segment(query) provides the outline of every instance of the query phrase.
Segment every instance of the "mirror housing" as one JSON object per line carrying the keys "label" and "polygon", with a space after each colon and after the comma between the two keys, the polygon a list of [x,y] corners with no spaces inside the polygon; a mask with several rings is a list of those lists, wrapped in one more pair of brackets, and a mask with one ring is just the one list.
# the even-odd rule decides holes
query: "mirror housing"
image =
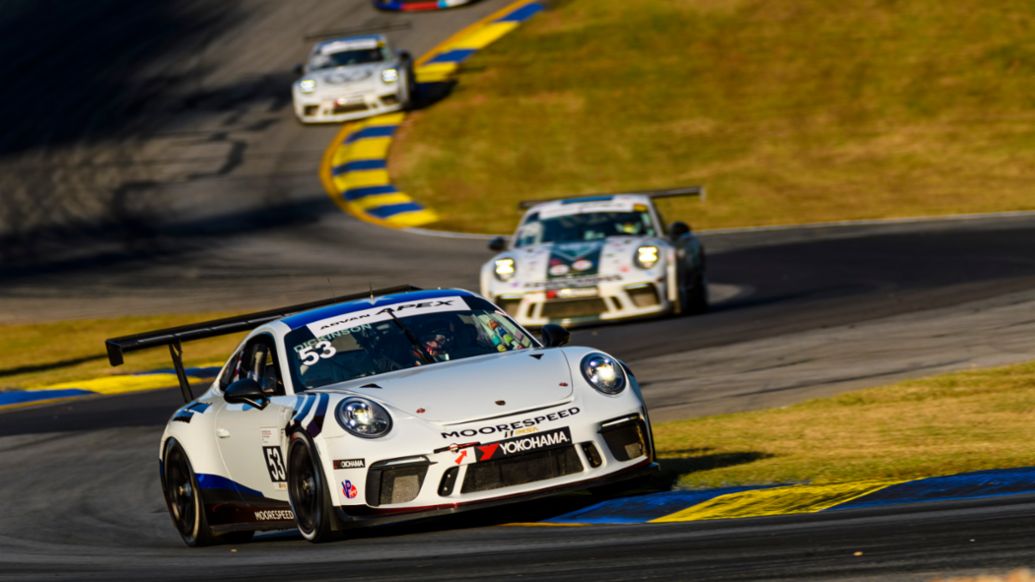
{"label": "mirror housing", "polygon": [[296,75],[301,76],[305,73],[305,68],[303,64],[297,64],[294,68],[293,70]]}
{"label": "mirror housing", "polygon": [[399,51],[398,56],[400,60],[405,61],[412,61],[412,56],[410,52],[408,51],[402,50],[404,51]]}
{"label": "mirror housing", "polygon": [[500,252],[506,249],[506,240],[501,236],[497,236],[490,240],[488,244],[489,249],[495,252]]}
{"label": "mirror housing", "polygon": [[229,403],[246,403],[260,410],[265,408],[269,404],[269,399],[263,391],[259,383],[249,378],[245,378],[232,383],[224,390],[224,400]]}
{"label": "mirror housing", "polygon": [[671,239],[675,240],[691,233],[692,232],[690,226],[684,222],[676,221],[669,226],[669,234]]}
{"label": "mirror housing", "polygon": [[559,347],[567,344],[570,339],[570,332],[562,326],[555,324],[545,324],[540,331],[543,345],[548,348]]}

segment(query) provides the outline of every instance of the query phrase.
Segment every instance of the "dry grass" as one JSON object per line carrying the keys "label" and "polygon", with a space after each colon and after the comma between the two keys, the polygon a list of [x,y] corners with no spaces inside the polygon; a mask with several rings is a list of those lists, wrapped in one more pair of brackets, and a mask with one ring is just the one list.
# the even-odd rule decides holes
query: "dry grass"
{"label": "dry grass", "polygon": [[1001,368],[954,373],[815,400],[784,408],[672,422],[654,428],[661,458],[684,460],[667,462],[671,467],[689,466],[700,470],[682,472],[678,482],[685,487],[803,482],[828,483],[872,479],[905,479],[987,469],[1035,465],[1035,454],[1030,445],[1035,435],[1035,362]]}
{"label": "dry grass", "polygon": [[[111,319],[79,320],[38,324],[0,324],[0,390],[38,386],[60,382],[88,379],[102,376],[171,367],[168,352],[164,347],[127,355],[126,364],[118,368],[111,368],[107,362],[104,342],[107,338],[191,323],[220,316],[218,314],[198,314],[194,315],[131,317]],[[190,343],[185,346],[185,362],[188,366],[223,361],[244,335],[235,335]]]}
{"label": "dry grass", "polygon": [[938,214],[1035,209],[1035,45],[1030,41],[1035,15],[1027,2],[1012,0],[991,4],[979,1],[779,0],[630,2],[623,0],[563,3],[472,58],[452,97],[410,118],[393,151],[392,171],[401,188],[445,215],[440,227],[476,231],[511,231],[518,215],[514,202],[525,198],[702,183],[709,187],[709,200],[675,202],[667,211],[704,228]]}

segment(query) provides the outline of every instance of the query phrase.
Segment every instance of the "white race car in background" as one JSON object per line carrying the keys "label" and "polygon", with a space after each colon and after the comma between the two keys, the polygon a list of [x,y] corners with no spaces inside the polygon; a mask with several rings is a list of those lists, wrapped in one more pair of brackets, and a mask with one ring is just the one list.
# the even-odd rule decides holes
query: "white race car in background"
{"label": "white race car in background", "polygon": [[[426,291],[403,287],[108,340],[109,360],[120,365],[124,352],[164,345],[169,346],[187,404],[173,414],[158,448],[162,486],[175,527],[189,546],[249,539],[255,530],[297,528],[306,539],[321,542],[352,526],[403,520],[537,497],[634,478],[656,467],[647,411],[634,375],[614,357],[588,347],[564,347],[569,333],[557,326],[544,327],[542,344],[495,306],[471,292],[453,289]],[[206,393],[194,399],[182,369],[180,342],[233,333],[252,328]]]}
{"label": "white race car in background", "polygon": [[701,313],[709,307],[704,247],[686,224],[678,221],[666,227],[654,203],[654,198],[701,195],[702,188],[690,188],[628,194],[598,195],[521,203],[528,209],[510,243],[501,237],[490,242],[490,250],[503,251],[483,266],[480,275],[481,292],[523,325],[540,326],[553,322],[569,325],[673,313]]}
{"label": "white race car in background", "polygon": [[414,95],[415,81],[411,56],[405,52],[396,53],[383,35],[363,35],[335,39],[317,43],[311,51],[307,63],[301,67],[301,77],[293,84],[292,92],[295,115],[302,123],[341,122],[401,110],[410,106]]}

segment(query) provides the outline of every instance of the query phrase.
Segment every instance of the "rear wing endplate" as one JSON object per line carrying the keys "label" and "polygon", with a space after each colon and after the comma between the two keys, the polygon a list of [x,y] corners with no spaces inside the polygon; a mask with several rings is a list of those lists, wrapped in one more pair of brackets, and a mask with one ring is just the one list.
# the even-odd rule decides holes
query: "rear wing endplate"
{"label": "rear wing endplate", "polygon": [[609,193],[588,194],[572,196],[520,201],[517,206],[521,209],[528,209],[536,205],[546,202],[565,200],[573,200],[599,198],[622,195],[640,195],[647,196],[653,199],[677,197],[682,197],[699,196],[702,200],[706,198],[705,186],[689,186],[685,187],[667,189]]}
{"label": "rear wing endplate", "polygon": [[352,300],[404,292],[420,290],[420,288],[410,285],[403,285],[324,299],[247,314],[108,339],[104,341],[110,366],[118,366],[124,363],[124,357],[126,353],[164,345],[168,347],[183,397],[186,402],[194,400],[182,361],[182,343],[220,336],[249,331],[263,324],[303,311]]}

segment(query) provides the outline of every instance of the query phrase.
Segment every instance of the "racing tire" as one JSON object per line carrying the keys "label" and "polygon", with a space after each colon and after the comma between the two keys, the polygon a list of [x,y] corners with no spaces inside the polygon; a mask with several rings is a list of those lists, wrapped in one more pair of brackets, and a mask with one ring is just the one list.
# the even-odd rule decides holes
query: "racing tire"
{"label": "racing tire", "polygon": [[298,531],[307,540],[314,543],[332,541],[337,538],[336,518],[331,504],[329,491],[314,443],[303,433],[295,433],[289,445],[287,475],[289,499]]}
{"label": "racing tire", "polygon": [[166,445],[162,473],[162,486],[169,513],[178,532],[185,543],[191,547],[207,546],[221,541],[208,525],[208,519],[197,483],[197,479],[188,457],[180,444],[174,439],[170,438]]}
{"label": "racing tire", "polygon": [[411,65],[408,65],[404,71],[403,78],[404,76],[403,82],[407,84],[406,99],[402,106],[402,111],[411,111],[416,108],[417,100],[417,88],[416,77]]}

